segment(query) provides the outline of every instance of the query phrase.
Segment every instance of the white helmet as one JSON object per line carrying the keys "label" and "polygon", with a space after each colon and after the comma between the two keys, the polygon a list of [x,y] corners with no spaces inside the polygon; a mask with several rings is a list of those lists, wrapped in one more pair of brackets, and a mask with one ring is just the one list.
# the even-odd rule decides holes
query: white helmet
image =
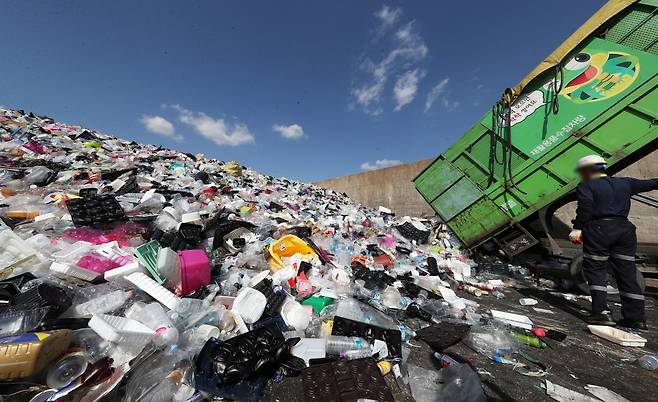
{"label": "white helmet", "polygon": [[578,160],[577,164],[576,169],[579,170],[583,168],[598,165],[606,165],[606,163],[605,159],[598,155],[588,155]]}

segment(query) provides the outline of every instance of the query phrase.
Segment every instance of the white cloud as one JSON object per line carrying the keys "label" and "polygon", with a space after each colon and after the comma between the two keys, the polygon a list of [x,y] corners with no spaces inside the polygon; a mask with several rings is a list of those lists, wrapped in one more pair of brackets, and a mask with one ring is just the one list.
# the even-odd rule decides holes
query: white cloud
{"label": "white cloud", "polygon": [[304,131],[302,127],[298,124],[292,124],[288,126],[276,124],[272,127],[274,131],[279,133],[282,137],[286,139],[290,139],[294,140],[304,138]]}
{"label": "white cloud", "polygon": [[449,78],[445,78],[442,80],[431,89],[427,96],[425,104],[425,112],[429,111],[436,102],[439,101],[439,103],[444,109],[449,110],[454,110],[461,104],[457,101],[453,101],[449,99],[447,87],[449,83]]}
{"label": "white cloud", "polygon": [[425,72],[418,69],[414,70],[408,71],[401,75],[396,82],[393,90],[395,103],[396,101],[395,111],[400,111],[402,107],[412,102],[417,94],[419,80],[425,76]]}
{"label": "white cloud", "polygon": [[403,162],[399,160],[392,160],[385,159],[381,160],[377,160],[373,163],[367,162],[362,163],[360,167],[362,170],[369,171],[381,169],[396,166],[403,164]]}
{"label": "white cloud", "polygon": [[182,123],[191,126],[197,133],[219,145],[236,146],[255,142],[255,137],[244,123],[236,123],[232,124],[221,118],[214,118],[202,112],[191,111],[179,105],[170,105],[170,107],[178,112],[178,120]]}
{"label": "white cloud", "polygon": [[164,118],[160,116],[155,116],[143,115],[140,120],[140,121],[144,126],[146,130],[155,134],[170,138],[175,141],[180,142],[183,140],[183,136],[175,133],[175,127],[171,122]]}
{"label": "white cloud", "polygon": [[365,81],[351,90],[354,103],[362,108],[365,113],[372,115],[377,115],[383,113],[382,102],[382,96],[391,75],[402,70],[412,69],[428,55],[428,48],[415,27],[413,20],[398,29],[391,37],[392,47],[383,59],[376,62],[366,56],[358,69],[365,77]]}
{"label": "white cloud", "polygon": [[381,9],[377,11],[374,15],[381,21],[382,27],[386,28],[394,25],[399,19],[402,13],[402,8],[392,8],[386,5],[384,5]]}

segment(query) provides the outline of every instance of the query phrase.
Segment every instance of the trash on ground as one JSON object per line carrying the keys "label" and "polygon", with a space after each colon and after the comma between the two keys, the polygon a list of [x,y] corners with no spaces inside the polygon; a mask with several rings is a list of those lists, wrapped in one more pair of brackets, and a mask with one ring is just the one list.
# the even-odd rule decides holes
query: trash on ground
{"label": "trash on ground", "polygon": [[[491,309],[492,319],[479,302],[504,299],[507,287],[549,286],[530,275],[528,268],[485,259],[479,264],[439,219],[397,218],[388,208],[369,209],[332,190],[260,174],[234,161],[225,162],[130,141],[20,111],[0,109],[0,219],[0,378],[36,400],[85,397],[85,402],[106,398],[130,401],[179,401],[215,398],[259,401],[267,383],[280,384],[288,377],[301,376],[304,400],[394,400],[385,377],[412,393],[416,400],[477,401],[486,399],[477,373],[492,374],[444,351],[462,342],[497,365],[509,365],[510,373],[539,378],[550,374],[549,349],[568,335],[550,327],[536,326],[528,316]],[[420,340],[431,347],[436,368],[421,368],[407,361]],[[537,299],[521,298],[520,305],[533,306]],[[638,364],[656,368],[646,355]],[[533,309],[540,314],[553,314],[552,310]],[[638,340],[625,333],[624,342]]]}
{"label": "trash on ground", "polygon": [[595,335],[607,340],[623,346],[636,347],[644,347],[647,341],[646,339],[638,335],[621,330],[617,328],[607,326],[595,325],[588,325],[588,329]]}

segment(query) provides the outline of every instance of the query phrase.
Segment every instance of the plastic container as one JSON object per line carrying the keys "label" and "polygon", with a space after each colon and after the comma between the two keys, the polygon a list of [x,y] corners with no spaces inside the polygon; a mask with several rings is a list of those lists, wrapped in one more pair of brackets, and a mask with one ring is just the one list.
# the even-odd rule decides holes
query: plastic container
{"label": "plastic container", "polygon": [[126,301],[134,295],[133,291],[117,290],[77,305],[73,308],[77,316],[90,316],[93,314],[99,314],[111,312],[119,308],[126,303]]}
{"label": "plastic container", "polygon": [[188,212],[190,213],[185,213],[181,215],[181,223],[188,223],[201,224],[201,217],[199,213],[200,212]]}
{"label": "plastic container", "polygon": [[272,271],[275,272],[285,267],[285,265],[281,258],[285,257],[291,257],[297,254],[301,254],[307,258],[310,257],[317,257],[317,255],[313,249],[301,239],[293,235],[286,235],[270,244],[268,248],[269,254],[268,263]]}
{"label": "plastic container", "polygon": [[158,345],[172,345],[177,343],[179,338],[179,334],[177,329],[169,318],[160,304],[156,302],[148,304],[140,302],[135,302],[125,313],[126,317],[140,322],[156,332],[154,342]]}
{"label": "plastic container", "polygon": [[344,352],[354,350],[367,349],[371,349],[370,343],[363,338],[359,337],[353,337],[332,335],[326,338],[326,353],[330,355],[339,355]]}
{"label": "plastic container", "polygon": [[28,332],[38,327],[39,325],[44,319],[50,308],[51,307],[39,307],[33,304],[27,305],[20,305],[16,307],[10,307],[0,311],[0,337],[8,336]]}
{"label": "plastic container", "polygon": [[351,360],[367,358],[372,356],[373,354],[372,350],[368,349],[359,349],[357,350],[353,350],[347,351],[340,353],[340,357],[341,357],[347,360]]}
{"label": "plastic container", "polygon": [[11,230],[2,230],[0,233],[0,253],[3,257],[3,261],[10,261],[8,264],[0,265],[0,270],[9,269],[22,264],[34,258],[38,258],[38,253],[23,240],[19,237]]}
{"label": "plastic container", "polygon": [[310,316],[309,311],[303,306],[299,303],[292,299],[288,299],[283,305],[281,309],[281,316],[286,324],[296,330],[305,330],[308,326],[310,322]]}
{"label": "plastic container", "polygon": [[135,285],[171,310],[178,310],[182,305],[182,300],[174,295],[174,294],[141,272],[136,272],[126,276],[126,279]]}
{"label": "plastic container", "polygon": [[164,282],[164,278],[162,278],[157,269],[157,262],[160,245],[157,240],[153,240],[139,246],[135,249],[134,253],[141,265],[145,267],[158,284],[162,284]]}
{"label": "plastic container", "polygon": [[72,302],[72,297],[64,288],[48,283],[41,283],[36,286],[31,287],[27,290],[14,296],[12,301],[14,306],[27,305],[32,305],[40,307],[50,307],[46,317],[53,318],[57,317],[69,308]]}
{"label": "plastic container", "polygon": [[122,344],[144,344],[151,340],[157,334],[151,329],[135,320],[122,317],[103,314],[94,314],[88,325],[101,337],[111,342]]}
{"label": "plastic container", "polygon": [[66,247],[59,251],[52,254],[53,258],[58,261],[76,261],[82,256],[92,251],[94,246],[90,243],[85,241],[76,241],[76,242]]}
{"label": "plastic container", "polygon": [[636,347],[644,347],[647,341],[646,339],[635,334],[623,331],[613,327],[596,325],[588,325],[588,328],[592,334],[596,335],[609,341],[623,346]]}
{"label": "plastic container", "polygon": [[264,294],[252,288],[244,288],[237,296],[233,302],[232,310],[234,314],[238,314],[246,324],[250,324],[256,322],[262,315],[267,304],[267,300]]}
{"label": "plastic container", "polygon": [[173,371],[165,378],[152,388],[145,394],[133,400],[138,400],[141,402],[153,402],[170,401],[176,393],[182,381],[183,375],[179,370]]}
{"label": "plastic container", "polygon": [[335,299],[328,297],[315,295],[301,302],[302,305],[307,305],[312,307],[314,313],[318,314],[327,306],[335,303]]}
{"label": "plastic container", "polygon": [[156,268],[160,277],[169,283],[178,283],[180,280],[180,260],[178,255],[175,251],[168,247],[164,247],[159,249],[157,256],[157,263]]}
{"label": "plastic container", "polygon": [[199,249],[193,250],[185,250],[177,252],[180,260],[180,282],[176,284],[176,294],[180,296],[188,295],[193,293],[210,282],[210,262],[205,252]]}
{"label": "plastic container", "polygon": [[50,267],[50,270],[57,273],[70,276],[82,280],[91,282],[100,277],[103,274],[96,272],[87,269],[58,262],[53,262]]}
{"label": "plastic container", "polygon": [[133,262],[123,266],[104,272],[104,280],[109,281],[116,280],[117,278],[121,278],[135,272],[144,272],[139,263],[137,262]]}
{"label": "plastic container", "polygon": [[0,380],[8,380],[28,377],[39,372],[48,366],[68,348],[71,340],[71,331],[67,330],[59,330],[50,332],[38,332],[0,338]]}
{"label": "plastic container", "polygon": [[214,338],[219,338],[221,334],[221,329],[215,326],[206,324],[203,324],[193,329],[188,330],[183,333],[183,337],[187,337],[188,342],[192,345],[198,347],[202,347],[209,339]]}
{"label": "plastic container", "polygon": [[309,365],[309,360],[313,359],[324,358],[326,357],[326,347],[325,340],[321,338],[302,338],[298,343],[291,348],[291,354],[304,360],[307,365]]}
{"label": "plastic container", "polygon": [[650,354],[647,354],[638,359],[639,366],[643,368],[651,371],[658,372],[658,356]]}

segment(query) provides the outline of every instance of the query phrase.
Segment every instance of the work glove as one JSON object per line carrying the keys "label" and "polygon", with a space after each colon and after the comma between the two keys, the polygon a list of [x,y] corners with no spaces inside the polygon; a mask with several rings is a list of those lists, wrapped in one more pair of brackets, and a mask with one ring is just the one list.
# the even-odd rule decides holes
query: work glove
{"label": "work glove", "polygon": [[574,229],[570,232],[569,237],[570,241],[574,244],[579,245],[577,244],[582,244],[582,231],[577,229]]}

